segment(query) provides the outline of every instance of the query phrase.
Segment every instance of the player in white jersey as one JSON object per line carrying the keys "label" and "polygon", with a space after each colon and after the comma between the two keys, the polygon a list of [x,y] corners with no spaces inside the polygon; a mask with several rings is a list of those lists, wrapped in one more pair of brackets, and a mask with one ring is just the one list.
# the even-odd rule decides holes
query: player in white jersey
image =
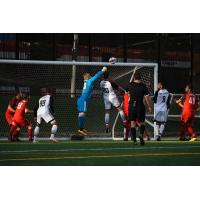
{"label": "player in white jersey", "polygon": [[154,95],[153,99],[155,106],[155,117],[154,121],[156,122],[156,133],[157,141],[160,141],[164,131],[166,121],[167,121],[168,110],[170,105],[170,97],[171,99],[169,92],[163,87],[163,83],[161,82],[159,82],[157,88],[158,88]]}
{"label": "player in white jersey", "polygon": [[36,118],[37,116],[37,123],[34,132],[34,141],[32,142],[37,142],[37,137],[39,133],[40,127],[42,121],[43,119],[46,123],[50,123],[52,125],[51,132],[50,140],[54,142],[56,142],[57,141],[55,137],[55,135],[57,131],[57,125],[56,121],[54,117],[54,101],[52,96],[51,95],[51,91],[52,90],[48,89],[45,96],[44,96],[40,98],[38,103],[34,110],[35,116]]}
{"label": "player in white jersey", "polygon": [[109,72],[105,72],[104,75],[103,79],[100,83],[100,88],[102,89],[104,101],[105,109],[105,117],[106,133],[110,132],[109,131],[109,127],[110,111],[112,106],[116,108],[118,111],[123,122],[124,127],[126,124],[126,120],[124,112],[122,108],[121,107],[121,103],[120,103],[116,94],[115,91],[120,89],[119,88],[118,85],[113,82],[108,80],[109,74]]}

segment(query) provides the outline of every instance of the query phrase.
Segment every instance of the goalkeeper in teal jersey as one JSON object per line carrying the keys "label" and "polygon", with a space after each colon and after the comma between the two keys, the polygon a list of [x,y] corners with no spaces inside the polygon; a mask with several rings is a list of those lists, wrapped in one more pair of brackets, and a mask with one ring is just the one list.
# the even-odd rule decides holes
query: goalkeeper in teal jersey
{"label": "goalkeeper in teal jersey", "polygon": [[82,135],[84,136],[87,135],[87,132],[84,127],[85,117],[87,110],[87,105],[91,97],[93,92],[93,88],[94,82],[102,76],[107,70],[106,66],[105,68],[104,66],[103,69],[97,73],[92,77],[91,77],[89,73],[85,73],[83,74],[84,84],[81,96],[78,98],[77,102],[78,116],[79,128],[78,132]]}

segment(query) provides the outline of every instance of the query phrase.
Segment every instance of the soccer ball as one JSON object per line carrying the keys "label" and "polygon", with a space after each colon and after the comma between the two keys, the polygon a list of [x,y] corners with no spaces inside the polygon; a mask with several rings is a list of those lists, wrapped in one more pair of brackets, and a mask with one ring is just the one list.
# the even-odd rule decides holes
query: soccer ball
{"label": "soccer ball", "polygon": [[109,61],[111,64],[115,64],[117,61],[118,60],[114,57],[111,57],[109,60]]}

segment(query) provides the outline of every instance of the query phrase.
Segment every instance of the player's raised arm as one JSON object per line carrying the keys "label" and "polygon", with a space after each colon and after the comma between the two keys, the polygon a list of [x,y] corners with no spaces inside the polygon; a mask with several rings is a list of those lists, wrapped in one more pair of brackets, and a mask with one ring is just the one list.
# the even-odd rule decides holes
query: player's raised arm
{"label": "player's raised arm", "polygon": [[186,97],[182,96],[180,99],[176,100],[176,104],[178,104],[182,109],[184,105],[183,104],[183,99]]}
{"label": "player's raised arm", "polygon": [[97,72],[94,76],[90,78],[91,82],[93,82],[100,78],[104,73],[105,72],[107,71],[107,67],[103,67],[101,71]]}

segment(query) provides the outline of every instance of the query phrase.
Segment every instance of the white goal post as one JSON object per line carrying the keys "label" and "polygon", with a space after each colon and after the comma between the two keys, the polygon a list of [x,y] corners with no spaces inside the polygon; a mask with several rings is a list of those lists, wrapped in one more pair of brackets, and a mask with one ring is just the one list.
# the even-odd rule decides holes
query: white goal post
{"label": "white goal post", "polygon": [[[45,82],[45,87],[48,85],[55,84],[52,86],[57,87],[56,81],[60,82],[59,83],[59,91],[64,91],[64,86],[67,92],[74,92],[78,94],[82,89],[83,83],[81,75],[84,72],[89,71],[92,75],[96,72],[101,69],[102,66],[107,66],[110,73],[110,78],[115,81],[119,81],[117,83],[120,87],[122,82],[123,84],[121,88],[125,88],[125,82],[127,85],[133,76],[134,71],[140,70],[146,74],[147,79],[151,81],[151,93],[154,93],[156,91],[158,80],[158,63],[129,63],[117,62],[114,64],[107,62],[90,62],[68,61],[52,61],[30,60],[14,60],[0,59],[0,68],[3,69],[2,79],[0,81],[14,85],[16,81],[16,85],[20,83],[25,87],[28,82],[30,88],[33,87],[35,91],[38,88],[42,88],[42,83]],[[102,128],[104,125],[104,116],[99,120],[99,119],[88,119],[86,120],[91,120],[90,123],[91,125],[93,121],[97,120],[98,122],[102,124],[94,127],[98,133],[98,138],[101,139],[105,136],[102,133]],[[13,68],[16,66],[19,68],[17,72],[17,78],[13,80],[14,72],[11,76],[7,75],[9,69]],[[105,135],[107,139],[108,138],[117,139],[114,128],[110,136]],[[94,87],[94,94],[100,94],[99,84]],[[154,124],[153,120],[147,120],[147,122],[152,128],[154,131]],[[33,69],[35,70],[33,76],[31,77],[32,74],[26,77],[29,71]],[[26,70],[27,70],[26,74],[20,74],[20,69]],[[76,68],[76,73],[72,73],[72,65],[74,67]],[[68,132],[68,131],[63,124],[63,128],[62,132]],[[75,118],[73,118],[72,122],[76,123]],[[74,93],[69,96],[74,98]],[[65,83],[63,82],[65,75],[66,77]],[[39,80],[35,80],[35,86],[34,83],[34,78]],[[113,120],[113,124],[116,125],[117,121],[115,123]],[[25,81],[23,82],[23,77],[25,77]],[[90,131],[95,133],[95,130]],[[40,75],[41,72],[45,74]],[[76,79],[78,75],[80,78]],[[71,129],[69,132],[73,133]],[[71,66],[71,67],[65,67],[66,66]],[[76,129],[74,132],[78,131]],[[42,67],[42,71],[40,71]],[[96,136],[91,134],[92,136]],[[50,69],[47,68],[50,67]],[[87,128],[90,129],[90,127]]]}

